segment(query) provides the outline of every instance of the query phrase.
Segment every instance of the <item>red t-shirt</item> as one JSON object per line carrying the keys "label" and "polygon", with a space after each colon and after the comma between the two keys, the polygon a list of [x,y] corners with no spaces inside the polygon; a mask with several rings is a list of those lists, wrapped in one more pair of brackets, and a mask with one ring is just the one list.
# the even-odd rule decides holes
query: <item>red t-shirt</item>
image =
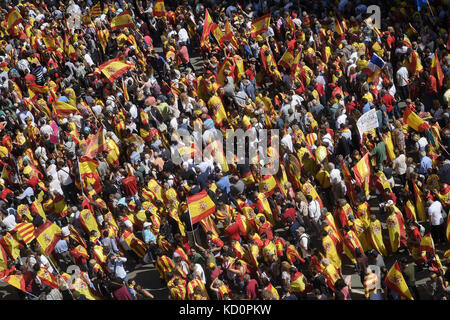
{"label": "red t-shirt", "polygon": [[1,199],[5,200],[8,194],[13,194],[13,191],[7,188],[6,188],[1,192],[0,197]]}
{"label": "red t-shirt", "polygon": [[256,280],[255,279],[251,279],[247,285],[246,288],[246,294],[248,299],[252,300],[256,300],[258,296],[258,284]]}
{"label": "red t-shirt", "polygon": [[386,108],[386,109],[389,113],[393,108],[393,106],[392,104],[394,100],[394,97],[390,94],[385,94],[381,99],[384,104],[385,104]]}
{"label": "red t-shirt", "polygon": [[137,184],[137,180],[135,176],[128,176],[122,181],[122,185],[127,195],[130,196],[135,195],[138,191]]}

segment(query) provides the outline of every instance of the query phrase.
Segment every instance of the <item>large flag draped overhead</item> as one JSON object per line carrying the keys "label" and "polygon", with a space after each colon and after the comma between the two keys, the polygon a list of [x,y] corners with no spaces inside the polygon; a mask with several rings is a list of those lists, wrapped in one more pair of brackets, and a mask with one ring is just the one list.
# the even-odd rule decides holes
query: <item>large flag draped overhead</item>
{"label": "large flag draped overhead", "polygon": [[187,198],[188,207],[191,219],[191,223],[194,224],[199,222],[211,214],[215,212],[216,206],[207,193],[206,190],[201,191],[201,192]]}
{"label": "large flag draped overhead", "polygon": [[115,58],[99,66],[99,71],[103,73],[106,78],[111,82],[112,82],[123,74],[128,71],[132,68],[132,65],[131,65],[119,60],[119,58]]}

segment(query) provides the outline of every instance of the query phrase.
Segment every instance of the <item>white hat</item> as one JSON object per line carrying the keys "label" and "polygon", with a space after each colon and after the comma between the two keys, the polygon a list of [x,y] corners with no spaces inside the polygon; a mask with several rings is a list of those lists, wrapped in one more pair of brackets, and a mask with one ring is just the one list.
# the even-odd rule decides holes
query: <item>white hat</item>
{"label": "white hat", "polygon": [[153,224],[149,222],[145,222],[143,225],[144,228],[146,228],[152,225]]}
{"label": "white hat", "polygon": [[63,238],[64,237],[66,237],[70,235],[70,231],[67,227],[67,229],[63,228],[62,231]]}

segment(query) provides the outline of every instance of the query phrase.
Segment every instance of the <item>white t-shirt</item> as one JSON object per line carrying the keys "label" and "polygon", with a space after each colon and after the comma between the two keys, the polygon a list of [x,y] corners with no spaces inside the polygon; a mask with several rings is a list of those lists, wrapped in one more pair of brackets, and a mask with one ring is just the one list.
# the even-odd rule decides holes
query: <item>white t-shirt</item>
{"label": "white t-shirt", "polygon": [[70,185],[73,182],[69,174],[70,170],[68,167],[64,167],[57,172],[60,183],[64,186]]}
{"label": "white t-shirt", "polygon": [[434,226],[441,225],[444,221],[442,214],[442,204],[438,201],[434,201],[428,209],[428,216],[429,216],[431,220],[431,224]]}
{"label": "white t-shirt", "polygon": [[194,276],[198,277],[205,285],[206,283],[206,279],[204,271],[201,265],[199,264],[195,264],[195,267]]}
{"label": "white t-shirt", "polygon": [[334,185],[335,184],[339,183],[341,180],[342,179],[341,176],[340,170],[336,169],[334,169],[330,171],[330,183]]}
{"label": "white t-shirt", "polygon": [[49,261],[44,255],[41,255],[40,258],[41,263],[41,267],[46,267],[49,272],[52,273],[54,272],[54,270]]}
{"label": "white t-shirt", "polygon": [[403,86],[402,87],[407,85],[407,83],[405,80],[409,81],[408,75],[408,71],[406,67],[402,67],[397,71],[396,75],[399,82],[400,86]]}
{"label": "white t-shirt", "polygon": [[395,158],[393,162],[395,165],[395,171],[397,174],[402,175],[406,173],[407,166],[406,163],[406,157],[404,154],[400,154],[397,158]]}
{"label": "white t-shirt", "polygon": [[2,222],[6,227],[8,231],[10,231],[16,227],[16,223],[14,215],[9,215],[3,219]]}
{"label": "white t-shirt", "polygon": [[320,218],[321,215],[320,210],[320,205],[316,200],[312,200],[308,207],[308,209],[310,218],[311,218],[317,223]]}

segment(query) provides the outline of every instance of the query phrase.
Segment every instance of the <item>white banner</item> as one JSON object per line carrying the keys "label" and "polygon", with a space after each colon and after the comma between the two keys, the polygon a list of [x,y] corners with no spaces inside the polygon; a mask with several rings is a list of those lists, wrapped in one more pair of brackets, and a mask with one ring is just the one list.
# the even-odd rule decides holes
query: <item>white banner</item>
{"label": "white banner", "polygon": [[379,127],[378,119],[377,114],[375,109],[371,109],[371,110],[367,112],[360,117],[357,122],[357,126],[361,136],[367,131]]}

